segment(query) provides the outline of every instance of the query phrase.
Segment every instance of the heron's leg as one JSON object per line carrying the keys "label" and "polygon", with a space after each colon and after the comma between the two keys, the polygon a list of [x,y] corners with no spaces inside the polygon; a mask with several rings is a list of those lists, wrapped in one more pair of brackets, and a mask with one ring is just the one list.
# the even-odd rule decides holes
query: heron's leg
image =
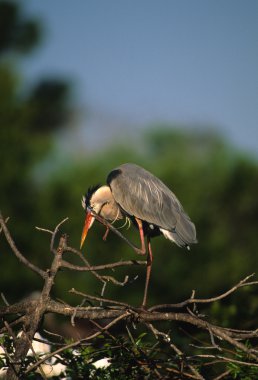
{"label": "heron's leg", "polygon": [[145,242],[143,229],[142,222],[140,219],[136,218],[135,219],[138,225],[139,229],[140,236],[141,242],[141,248],[137,249],[137,253],[144,255],[146,252]]}
{"label": "heron's leg", "polygon": [[103,236],[103,240],[106,241],[108,234],[110,230],[108,226],[106,228],[105,234]]}
{"label": "heron's leg", "polygon": [[153,259],[152,250],[150,240],[150,239],[147,235],[147,241],[148,245],[147,252],[147,261],[146,276],[145,287],[144,291],[144,295],[142,305],[143,308],[146,307],[147,297],[148,290],[150,277],[152,265]]}

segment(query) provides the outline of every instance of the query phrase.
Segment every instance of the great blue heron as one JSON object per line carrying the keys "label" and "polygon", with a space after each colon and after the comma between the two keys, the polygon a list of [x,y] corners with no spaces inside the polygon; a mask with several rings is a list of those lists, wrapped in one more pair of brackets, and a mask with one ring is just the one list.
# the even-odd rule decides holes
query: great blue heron
{"label": "great blue heron", "polygon": [[159,179],[149,172],[137,165],[130,163],[126,163],[114,169],[107,175],[107,186],[97,186],[89,188],[82,200],[82,205],[86,212],[86,217],[81,239],[81,248],[86,237],[88,230],[92,225],[95,218],[91,211],[108,221],[114,222],[125,217],[132,221],[134,225],[139,228],[141,243],[141,248],[137,249],[138,254],[146,254],[145,239],[145,235],[147,238],[147,263],[146,278],[143,302],[143,306],[146,306],[147,294],[152,262],[152,252],[150,239],[161,234],[179,246],[189,249],[189,245],[197,242],[195,225],[191,221],[189,217],[185,212],[181,204],[173,192]]}

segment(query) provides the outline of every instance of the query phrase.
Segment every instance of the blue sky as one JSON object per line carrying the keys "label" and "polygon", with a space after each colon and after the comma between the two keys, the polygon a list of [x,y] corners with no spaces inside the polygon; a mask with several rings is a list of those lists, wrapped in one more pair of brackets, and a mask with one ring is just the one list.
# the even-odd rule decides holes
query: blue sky
{"label": "blue sky", "polygon": [[57,74],[73,81],[76,100],[81,110],[85,109],[85,117],[80,120],[80,132],[69,137],[86,144],[91,140],[106,139],[108,135],[112,138],[120,127],[125,134],[132,125],[142,128],[156,122],[175,123],[194,126],[200,124],[216,127],[235,144],[252,152],[258,152],[258,1],[254,0],[187,0],[107,0],[43,0],[24,1],[26,12],[42,19],[45,35],[42,45],[31,57],[25,60],[23,65],[28,81],[49,74]]}

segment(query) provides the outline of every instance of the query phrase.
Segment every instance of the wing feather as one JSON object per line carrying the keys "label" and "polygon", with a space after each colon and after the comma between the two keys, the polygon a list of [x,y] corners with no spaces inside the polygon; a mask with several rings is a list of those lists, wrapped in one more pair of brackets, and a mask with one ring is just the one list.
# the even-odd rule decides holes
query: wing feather
{"label": "wing feather", "polygon": [[188,216],[185,212],[181,204],[173,192],[160,180],[152,174],[144,169],[134,164],[123,164],[110,173],[107,180],[115,200],[127,213],[147,222],[158,226],[163,229],[177,233],[183,241],[189,244],[196,241],[196,234],[195,227]]}

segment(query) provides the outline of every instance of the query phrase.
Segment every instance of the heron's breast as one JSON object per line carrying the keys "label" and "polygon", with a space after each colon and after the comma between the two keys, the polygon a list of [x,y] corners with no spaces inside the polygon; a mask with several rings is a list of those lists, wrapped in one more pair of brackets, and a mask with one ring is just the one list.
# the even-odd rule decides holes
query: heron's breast
{"label": "heron's breast", "polygon": [[109,202],[102,207],[100,214],[103,218],[112,222],[123,218],[123,216],[117,203],[113,202]]}

